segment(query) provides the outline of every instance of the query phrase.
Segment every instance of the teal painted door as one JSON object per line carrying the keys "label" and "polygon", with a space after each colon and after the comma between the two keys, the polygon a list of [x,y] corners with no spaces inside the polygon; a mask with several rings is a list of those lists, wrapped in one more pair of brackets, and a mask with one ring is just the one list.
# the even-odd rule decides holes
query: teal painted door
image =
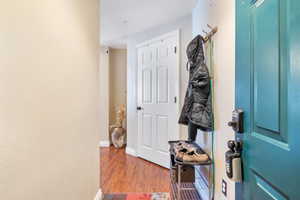
{"label": "teal painted door", "polygon": [[300,200],[300,0],[236,0],[236,107],[245,109],[245,133],[237,136],[243,140],[244,144],[243,158],[244,180],[243,184],[237,186],[237,199],[252,200]]}

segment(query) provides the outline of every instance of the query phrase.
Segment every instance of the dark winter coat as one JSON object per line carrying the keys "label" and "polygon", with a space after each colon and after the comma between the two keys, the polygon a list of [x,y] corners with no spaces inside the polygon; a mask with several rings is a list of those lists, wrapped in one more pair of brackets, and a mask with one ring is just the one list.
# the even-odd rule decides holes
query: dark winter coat
{"label": "dark winter coat", "polygon": [[204,131],[212,131],[213,127],[213,121],[212,106],[211,97],[210,78],[208,69],[205,63],[204,53],[203,48],[203,38],[199,35],[192,40],[189,44],[187,48],[187,53],[189,69],[189,81],[184,104],[179,121],[180,124],[189,125],[187,124],[192,123],[198,126],[198,128]]}

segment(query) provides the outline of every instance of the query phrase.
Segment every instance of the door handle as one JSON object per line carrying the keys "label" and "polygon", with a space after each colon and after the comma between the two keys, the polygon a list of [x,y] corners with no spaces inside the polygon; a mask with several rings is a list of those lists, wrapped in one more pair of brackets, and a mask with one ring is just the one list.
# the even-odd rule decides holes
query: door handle
{"label": "door handle", "polygon": [[138,106],[137,109],[139,111],[144,109],[140,106]]}
{"label": "door handle", "polygon": [[235,132],[238,133],[243,133],[244,131],[243,124],[244,116],[243,118],[243,113],[244,113],[242,109],[235,109],[232,113],[232,122],[231,120],[228,124],[228,126],[232,127]]}

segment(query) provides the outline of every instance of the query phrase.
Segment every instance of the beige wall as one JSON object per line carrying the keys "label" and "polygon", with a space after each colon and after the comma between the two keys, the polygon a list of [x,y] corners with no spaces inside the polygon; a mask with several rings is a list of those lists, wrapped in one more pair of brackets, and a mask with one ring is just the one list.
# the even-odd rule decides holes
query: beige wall
{"label": "beige wall", "polygon": [[[235,184],[227,179],[225,172],[225,153],[227,150],[227,141],[234,138],[234,134],[231,128],[226,125],[231,119],[231,114],[234,107],[235,87],[235,9],[235,5],[234,1],[220,1],[200,0],[193,13],[193,31],[194,35],[199,34],[203,34],[202,30],[209,31],[206,24],[210,24],[213,26],[218,26],[219,30],[217,34],[214,37],[214,50],[213,54],[214,70],[214,102],[215,124],[214,156],[216,173],[215,178],[215,199],[219,200],[226,199],[222,194],[221,189],[221,185],[223,177],[227,182],[228,192],[227,199],[232,200],[235,200]],[[205,146],[205,141],[207,141],[206,145],[210,145],[209,138],[202,137],[199,133],[198,142]],[[205,148],[210,149],[207,146]]]}
{"label": "beige wall", "polygon": [[[127,83],[127,51],[124,49],[110,49],[110,59],[109,63],[110,75],[110,116],[110,125],[114,124],[116,120],[116,112],[122,104],[126,107],[127,89],[126,87]],[[123,124],[126,125],[126,123]]]}
{"label": "beige wall", "polygon": [[100,83],[100,99],[99,97],[100,105],[100,114],[101,112],[100,119],[100,124],[101,122],[100,131],[100,140],[105,142],[109,141],[109,104],[110,106],[109,99],[110,92],[109,87],[109,82],[110,78],[109,74],[110,58],[109,60],[110,55],[110,51],[109,48],[105,47],[101,47],[100,54],[100,71],[99,75]]}
{"label": "beige wall", "polygon": [[26,1],[12,0],[6,1],[2,0],[0,6],[0,198],[4,200],[64,200],[68,199],[77,200],[86,200],[93,199],[98,189],[99,175],[98,153],[97,144],[99,140],[98,93],[98,63],[99,59],[98,46],[98,25],[99,13],[98,0],[78,0],[74,1],[62,0],[34,0]]}

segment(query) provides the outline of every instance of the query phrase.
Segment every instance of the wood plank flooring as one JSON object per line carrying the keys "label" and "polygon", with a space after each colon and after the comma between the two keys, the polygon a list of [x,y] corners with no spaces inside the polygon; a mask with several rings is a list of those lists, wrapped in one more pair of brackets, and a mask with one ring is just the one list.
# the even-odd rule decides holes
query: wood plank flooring
{"label": "wood plank flooring", "polygon": [[170,192],[170,185],[169,170],[152,163],[139,158],[134,157],[126,154],[124,149],[116,149],[112,146],[108,148],[101,148],[100,151],[101,159],[100,157],[101,167],[101,188],[104,193],[141,193],[164,192]]}

